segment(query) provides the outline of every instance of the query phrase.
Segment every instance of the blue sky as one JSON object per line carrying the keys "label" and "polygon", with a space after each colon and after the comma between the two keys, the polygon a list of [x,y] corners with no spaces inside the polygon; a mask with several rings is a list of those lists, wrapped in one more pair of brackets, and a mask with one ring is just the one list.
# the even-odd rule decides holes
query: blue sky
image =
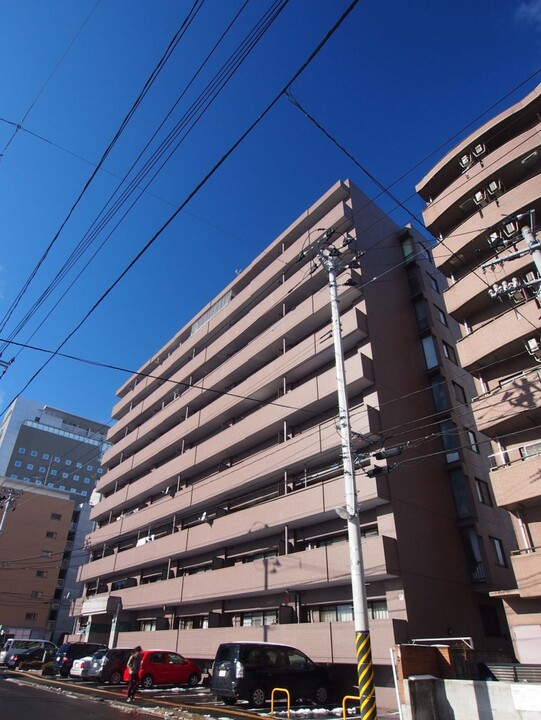
{"label": "blue sky", "polygon": [[[252,27],[273,4],[273,0],[205,0],[66,223],[69,212],[161,57],[193,6],[193,0],[0,0],[0,317],[1,321],[54,237],[59,236],[0,333],[0,338],[10,338],[82,241],[89,247],[13,338],[18,343],[54,350],[224,154],[286,85],[345,9],[351,0],[291,0],[248,55],[235,74],[152,180],[149,174],[109,222],[96,228],[96,219],[164,119],[173,110],[142,159],[148,159],[192,105]],[[423,208],[413,189],[432,164],[448,149],[482,122],[517,101],[541,81],[541,0],[459,0],[449,3],[361,0],[334,36],[291,87],[292,94],[349,152],[385,185],[393,185],[392,192],[418,216]],[[371,198],[380,194],[377,188],[283,96],[63,347],[62,353],[135,371],[285,228],[339,178],[351,177]],[[106,423],[125,373],[57,357],[39,372],[47,354],[10,345],[1,359],[17,358],[0,381],[0,411],[18,394]],[[238,19],[194,81],[188,85],[206,56],[238,12]],[[400,224],[411,219],[382,196],[377,201]],[[499,102],[482,120],[469,124]]]}

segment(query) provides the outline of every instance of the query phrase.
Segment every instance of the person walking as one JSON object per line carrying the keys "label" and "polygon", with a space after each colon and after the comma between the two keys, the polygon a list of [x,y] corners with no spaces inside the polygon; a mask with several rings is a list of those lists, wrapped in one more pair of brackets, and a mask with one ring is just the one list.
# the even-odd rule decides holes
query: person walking
{"label": "person walking", "polygon": [[127,662],[127,666],[129,670],[129,678],[127,694],[127,703],[133,702],[139,683],[139,671],[141,666],[142,654],[141,656],[142,650],[141,646],[134,647],[134,649]]}

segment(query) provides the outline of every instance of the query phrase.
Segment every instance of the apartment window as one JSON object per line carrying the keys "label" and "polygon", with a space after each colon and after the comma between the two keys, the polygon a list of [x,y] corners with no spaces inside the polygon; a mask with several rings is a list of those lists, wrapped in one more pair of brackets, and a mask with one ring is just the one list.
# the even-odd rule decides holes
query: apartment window
{"label": "apartment window", "polygon": [[72,479],[74,480],[72,481],[76,481],[76,482],[80,480],[80,476],[78,475],[74,475]]}
{"label": "apartment window", "polygon": [[80,494],[81,496],[85,496],[86,497],[88,493],[86,492],[88,491],[81,491]]}
{"label": "apartment window", "polygon": [[55,456],[54,458],[54,462],[59,463],[61,459],[59,458],[61,457]]}
{"label": "apartment window", "polygon": [[59,488],[59,490],[65,490],[65,486],[64,485],[60,485]]}
{"label": "apartment window", "polygon": [[32,464],[27,464],[27,468],[28,470],[32,470],[34,469],[34,465]]}
{"label": "apartment window", "polygon": [[65,461],[65,465],[70,466],[72,464],[72,460],[70,459],[66,459]]}
{"label": "apartment window", "polygon": [[410,293],[411,296],[414,296],[420,293],[422,286],[419,268],[415,265],[408,268],[407,271],[407,276]]}
{"label": "apartment window", "polygon": [[472,451],[479,454],[479,449],[476,436],[474,432],[468,429],[467,430],[467,434],[469,446]]}
{"label": "apartment window", "polygon": [[498,538],[490,537],[490,541],[493,549],[495,561],[496,565],[504,567],[507,567],[504,548],[502,541]]}
{"label": "apartment window", "polygon": [[429,279],[429,283],[433,290],[434,290],[439,293],[439,289],[437,279],[429,273],[427,273],[428,279]]}
{"label": "apartment window", "polygon": [[405,260],[411,259],[414,255],[414,247],[412,238],[409,236],[402,240],[401,243],[402,252]]}
{"label": "apartment window", "polygon": [[457,462],[461,458],[458,451],[459,445],[459,439],[456,425],[450,420],[439,424],[443,447],[445,451],[445,458],[447,463]]}
{"label": "apartment window", "polygon": [[465,392],[462,386],[457,383],[453,381],[452,382],[453,389],[456,400],[462,404],[467,404],[467,400]]}
{"label": "apartment window", "polygon": [[53,553],[49,550],[42,550],[41,553],[41,557],[46,558],[51,558]]}
{"label": "apartment window", "polygon": [[36,573],[36,577],[45,578],[48,576],[48,572],[44,570],[37,570]]}
{"label": "apartment window", "polygon": [[38,452],[34,450],[32,450],[30,454],[31,454],[32,457],[36,457],[38,456]]}
{"label": "apartment window", "polygon": [[30,597],[32,598],[30,599],[42,599],[43,597],[43,592],[41,591],[31,591]]}
{"label": "apartment window", "polygon": [[37,613],[27,612],[25,615],[25,619],[28,620],[36,620],[37,618]]}
{"label": "apartment window", "polygon": [[56,539],[57,537],[57,533],[52,531],[47,531],[46,533],[46,537],[49,539]]}
{"label": "apartment window", "polygon": [[46,468],[44,466],[40,466],[39,468],[39,472],[44,473],[46,472]]}
{"label": "apartment window", "polygon": [[479,607],[480,615],[485,636],[490,637],[502,637],[502,631],[497,609],[496,607],[489,605],[480,605]]}
{"label": "apartment window", "polygon": [[57,471],[56,469],[52,469],[50,472],[51,477],[52,476],[56,476],[57,475]]}
{"label": "apartment window", "polygon": [[377,620],[388,619],[388,609],[386,600],[367,600],[367,606],[369,619]]}
{"label": "apartment window", "polygon": [[422,338],[422,344],[425,361],[426,366],[429,370],[439,365],[439,362],[434,339],[432,335],[428,335]]}
{"label": "apartment window", "polygon": [[93,466],[91,465],[87,465],[86,469],[88,470],[86,471],[92,472],[93,470]]}
{"label": "apartment window", "polygon": [[455,364],[457,364],[457,358],[455,350],[453,347],[444,341],[442,341],[443,350],[445,357]]}
{"label": "apartment window", "polygon": [[46,453],[43,453],[42,457],[44,460],[48,460],[50,457],[50,455]]}
{"label": "apartment window", "polygon": [[322,607],[320,610],[320,622],[348,622],[353,620],[353,608],[352,604],[342,604],[338,605],[334,605]]}
{"label": "apartment window", "polygon": [[420,331],[426,330],[430,325],[430,321],[428,311],[428,307],[426,301],[422,298],[417,300],[413,304],[417,322],[417,326]]}
{"label": "apartment window", "polygon": [[18,453],[21,454],[25,454],[26,450],[26,449],[21,447],[21,448],[18,449]]}
{"label": "apartment window", "polygon": [[97,470],[97,474],[100,475],[104,473],[102,472],[104,472],[102,468],[98,468]]}
{"label": "apartment window", "polygon": [[272,610],[268,611],[258,611],[242,613],[241,618],[241,626],[258,626],[260,627],[277,624],[278,618],[278,614],[276,610]]}
{"label": "apartment window", "polygon": [[22,465],[21,461],[15,461],[14,464],[15,467],[21,467]]}
{"label": "apartment window", "polygon": [[86,484],[90,484],[90,478],[86,477],[84,479],[84,483]]}
{"label": "apartment window", "polygon": [[493,504],[488,483],[478,478],[475,478],[475,484],[477,492],[478,499],[480,503],[490,506],[493,506]]}
{"label": "apartment window", "polygon": [[448,323],[447,322],[447,317],[445,313],[437,306],[434,306],[435,308],[438,319],[443,325],[447,327]]}
{"label": "apartment window", "polygon": [[77,461],[76,466],[78,469],[82,469],[83,466],[82,463],[78,462]]}
{"label": "apartment window", "polygon": [[461,469],[457,469],[449,472],[449,475],[457,516],[460,519],[470,518],[474,517],[474,510],[466,478]]}
{"label": "apartment window", "polygon": [[146,620],[140,621],[140,631],[155,631],[156,629],[156,621],[155,619],[153,620]]}
{"label": "apartment window", "polygon": [[61,520],[62,516],[61,514],[57,513],[51,513],[51,519],[53,520],[57,520],[57,521]]}
{"label": "apartment window", "polygon": [[67,472],[62,472],[62,478],[64,479],[68,479],[69,475]]}
{"label": "apartment window", "polygon": [[431,389],[435,410],[438,412],[443,412],[448,410],[450,406],[446,386],[445,380],[440,374],[431,380]]}

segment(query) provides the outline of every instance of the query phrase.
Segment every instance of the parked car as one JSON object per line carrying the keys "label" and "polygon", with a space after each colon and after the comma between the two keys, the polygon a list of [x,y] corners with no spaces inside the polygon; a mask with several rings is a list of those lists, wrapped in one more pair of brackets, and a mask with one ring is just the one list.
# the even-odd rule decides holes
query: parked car
{"label": "parked car", "polygon": [[22,651],[38,647],[43,649],[56,650],[56,646],[52,642],[40,639],[16,638],[10,638],[5,643],[0,653],[0,664],[5,664],[5,659],[9,652]]}
{"label": "parked car", "polygon": [[127,662],[134,649],[117,648],[98,651],[93,657],[89,670],[89,677],[104,682],[108,682],[114,685],[118,684],[122,681]]}
{"label": "parked car", "polygon": [[[201,669],[197,664],[186,659],[181,655],[175,652],[160,650],[143,650],[139,675],[139,681],[142,688],[149,689],[156,685],[169,685],[186,684],[192,687],[198,685],[201,679]],[[124,681],[129,682],[129,670],[126,666],[124,673]]]}
{"label": "parked car", "polygon": [[86,656],[86,657],[74,659],[71,667],[69,673],[70,677],[79,678],[88,678],[93,656]]}
{"label": "parked car", "polygon": [[331,684],[327,669],[316,664],[300,651],[290,646],[259,642],[234,642],[221,644],[218,649],[213,665],[212,672],[211,692],[226,704],[235,704],[238,699],[247,700],[251,706],[262,707],[270,698],[272,689],[276,687],[285,688],[290,692],[292,700],[311,699],[320,704],[328,702]]}
{"label": "parked car", "polygon": [[5,659],[5,664],[10,668],[15,669],[19,666],[21,662],[28,661],[38,661],[47,662],[53,657],[57,647],[50,642],[51,647],[49,648],[38,647],[27,649],[16,649],[9,651]]}
{"label": "parked car", "polygon": [[107,649],[105,645],[96,643],[80,642],[78,643],[65,643],[58,648],[53,663],[55,670],[63,677],[68,677],[74,660],[91,656],[101,649]]}

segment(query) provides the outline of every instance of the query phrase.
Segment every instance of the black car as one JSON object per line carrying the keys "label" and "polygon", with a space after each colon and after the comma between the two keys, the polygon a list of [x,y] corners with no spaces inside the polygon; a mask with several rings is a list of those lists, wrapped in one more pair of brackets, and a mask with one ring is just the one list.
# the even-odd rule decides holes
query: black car
{"label": "black car", "polygon": [[235,642],[220,645],[213,663],[211,692],[227,704],[233,704],[239,699],[247,700],[251,706],[261,708],[270,698],[273,688],[285,688],[291,693],[291,700],[311,699],[320,704],[328,703],[330,690],[330,678],[326,668],[315,663],[300,651],[290,646],[259,642]]}
{"label": "black car", "polygon": [[10,668],[17,668],[21,662],[38,660],[36,661],[48,662],[53,656],[54,652],[53,652],[42,647],[38,647],[20,651],[15,651],[6,655],[5,664]]}
{"label": "black car", "polygon": [[116,648],[113,649],[106,649],[98,651],[92,658],[88,677],[104,682],[108,682],[114,685],[119,684],[122,680],[125,669],[129,658],[134,649]]}
{"label": "black car", "polygon": [[56,653],[53,664],[55,669],[63,677],[68,677],[74,660],[88,656],[93,656],[98,650],[107,649],[106,645],[96,643],[80,642],[78,643],[65,643],[59,647]]}

